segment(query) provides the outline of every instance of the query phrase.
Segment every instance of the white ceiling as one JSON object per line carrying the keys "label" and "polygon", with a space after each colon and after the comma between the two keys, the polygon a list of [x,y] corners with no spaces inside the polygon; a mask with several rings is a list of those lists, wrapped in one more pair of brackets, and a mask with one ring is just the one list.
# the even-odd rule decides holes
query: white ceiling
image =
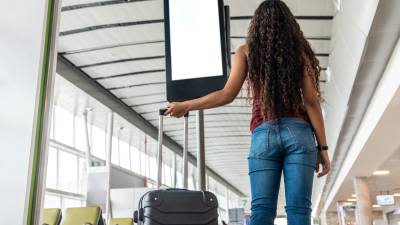
{"label": "white ceiling", "polygon": [[[376,176],[370,174],[368,177],[368,185],[370,193],[370,197],[373,204],[377,204],[376,199],[376,195],[382,195],[389,194],[400,193],[400,148],[391,155],[378,167],[372,170],[386,170],[390,171],[390,175]],[[350,198],[353,198],[354,190],[351,178],[348,178],[343,184],[335,200],[340,201],[345,201]],[[391,206],[384,206],[382,207],[376,208],[373,210],[384,210],[394,208]],[[329,207],[329,211],[336,211],[336,206],[337,205],[333,204]],[[400,197],[396,197],[396,203],[399,204],[400,202]],[[367,170],[371,172],[371,169]],[[365,165],[362,166],[365,168]]]}
{"label": "white ceiling", "polygon": [[[381,158],[391,155],[384,153],[391,142],[390,132],[381,134],[382,146],[372,145],[375,151],[369,154],[362,150],[359,157],[371,157],[361,164],[353,165],[356,156],[350,152],[358,142],[356,138],[366,131],[361,125],[361,121],[365,120],[367,109],[372,108],[371,102],[377,93],[376,87],[382,82],[382,78],[388,67],[388,62],[393,53],[400,33],[398,8],[400,2],[395,0],[381,1],[365,1],[365,4],[359,4],[358,0],[349,1],[343,1],[342,8],[335,17],[333,25],[332,50],[329,60],[330,70],[333,75],[326,88],[326,101],[330,103],[326,108],[327,114],[325,122],[328,141],[333,150],[332,160],[333,166],[330,174],[315,187],[314,202],[314,212],[319,213],[318,206],[325,210],[330,206],[330,211],[335,209],[336,201],[348,198],[352,191],[352,176],[371,176],[372,172],[385,160]],[[388,91],[390,86],[396,82],[391,81],[381,89]],[[359,146],[357,150],[372,148],[369,143],[364,146]],[[380,115],[375,115],[373,119],[382,119]],[[378,102],[389,100],[391,98],[385,97]],[[383,107],[379,106],[372,110],[378,110]],[[390,148],[391,152],[398,148]]]}
{"label": "white ceiling", "polygon": [[[59,53],[91,77],[154,125],[158,126],[157,115],[157,110],[166,105],[165,99],[165,64],[163,12],[163,5],[161,0],[134,1],[130,2],[118,0],[101,1],[89,0],[63,0],[63,8],[62,12],[59,42]],[[205,111],[206,153],[206,163],[211,168],[244,193],[250,195],[247,175],[247,150],[249,146],[250,137],[249,126],[251,109],[249,104],[244,98],[239,98],[230,105],[216,109]],[[305,17],[313,16],[323,18],[302,18],[298,21],[321,62],[321,67],[326,68],[330,50],[330,41],[332,20],[326,17],[332,17],[334,12],[331,0],[285,0],[295,15]],[[249,19],[237,19],[238,16],[250,17],[261,0],[228,0],[224,3],[231,5],[231,36],[239,36],[232,39],[232,50],[236,49],[240,44],[244,43]],[[175,119],[166,119],[165,133],[178,143],[182,145],[181,127],[183,122]],[[196,148],[194,124],[194,115],[190,119],[190,152],[195,155]],[[278,214],[284,214],[283,205],[281,200]],[[282,191],[280,199],[284,199]],[[326,79],[323,72],[322,80]]]}

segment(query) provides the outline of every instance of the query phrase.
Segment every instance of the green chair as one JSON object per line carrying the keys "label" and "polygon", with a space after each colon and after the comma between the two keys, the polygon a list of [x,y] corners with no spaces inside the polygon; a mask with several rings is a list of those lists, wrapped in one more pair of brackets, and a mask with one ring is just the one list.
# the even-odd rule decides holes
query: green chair
{"label": "green chair", "polygon": [[42,221],[43,221],[43,225],[59,225],[61,220],[61,210],[57,208],[47,208],[43,210]]}
{"label": "green chair", "polygon": [[61,225],[103,225],[103,220],[101,215],[101,211],[100,207],[87,207],[71,208],[67,208],[64,215]]}
{"label": "green chair", "polygon": [[133,225],[133,219],[129,218],[112,218],[114,219],[110,219],[109,225]]}

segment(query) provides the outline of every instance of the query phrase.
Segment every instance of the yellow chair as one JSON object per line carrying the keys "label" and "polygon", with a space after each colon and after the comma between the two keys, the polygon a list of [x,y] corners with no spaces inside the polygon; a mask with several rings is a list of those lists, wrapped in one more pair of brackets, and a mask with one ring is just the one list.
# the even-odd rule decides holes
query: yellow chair
{"label": "yellow chair", "polygon": [[114,219],[110,219],[109,225],[133,225],[133,219],[129,218],[112,218]]}
{"label": "yellow chair", "polygon": [[61,220],[61,210],[57,208],[48,208],[43,210],[42,221],[43,221],[43,225],[59,225]]}
{"label": "yellow chair", "polygon": [[99,207],[93,206],[95,207],[87,207],[71,208],[67,208],[64,215],[61,225],[103,225],[103,220],[101,214],[101,210]]}

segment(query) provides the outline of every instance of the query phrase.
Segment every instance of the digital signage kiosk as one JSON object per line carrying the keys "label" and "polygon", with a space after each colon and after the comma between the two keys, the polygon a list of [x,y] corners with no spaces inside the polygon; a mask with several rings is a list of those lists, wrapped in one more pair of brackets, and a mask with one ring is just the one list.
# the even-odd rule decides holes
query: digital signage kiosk
{"label": "digital signage kiosk", "polygon": [[231,55],[226,52],[226,44],[224,26],[224,11],[223,0],[164,0],[165,20],[166,63],[167,89],[167,101],[183,101],[203,96],[209,93],[223,88],[226,82],[227,76],[227,57]]}

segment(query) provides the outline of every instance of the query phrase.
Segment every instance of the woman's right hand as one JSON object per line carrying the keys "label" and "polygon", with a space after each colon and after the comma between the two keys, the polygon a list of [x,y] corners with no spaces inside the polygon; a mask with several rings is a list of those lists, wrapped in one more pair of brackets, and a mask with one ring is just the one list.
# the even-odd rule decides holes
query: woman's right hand
{"label": "woman's right hand", "polygon": [[189,108],[186,102],[172,102],[167,105],[167,110],[165,114],[165,115],[169,115],[173,117],[179,118],[184,116],[189,110]]}
{"label": "woman's right hand", "polygon": [[[331,169],[331,164],[328,153],[327,151],[319,151],[318,153],[316,167],[316,171],[318,178],[322,177],[329,173],[329,172]],[[320,171],[320,168],[322,168],[322,171]]]}

